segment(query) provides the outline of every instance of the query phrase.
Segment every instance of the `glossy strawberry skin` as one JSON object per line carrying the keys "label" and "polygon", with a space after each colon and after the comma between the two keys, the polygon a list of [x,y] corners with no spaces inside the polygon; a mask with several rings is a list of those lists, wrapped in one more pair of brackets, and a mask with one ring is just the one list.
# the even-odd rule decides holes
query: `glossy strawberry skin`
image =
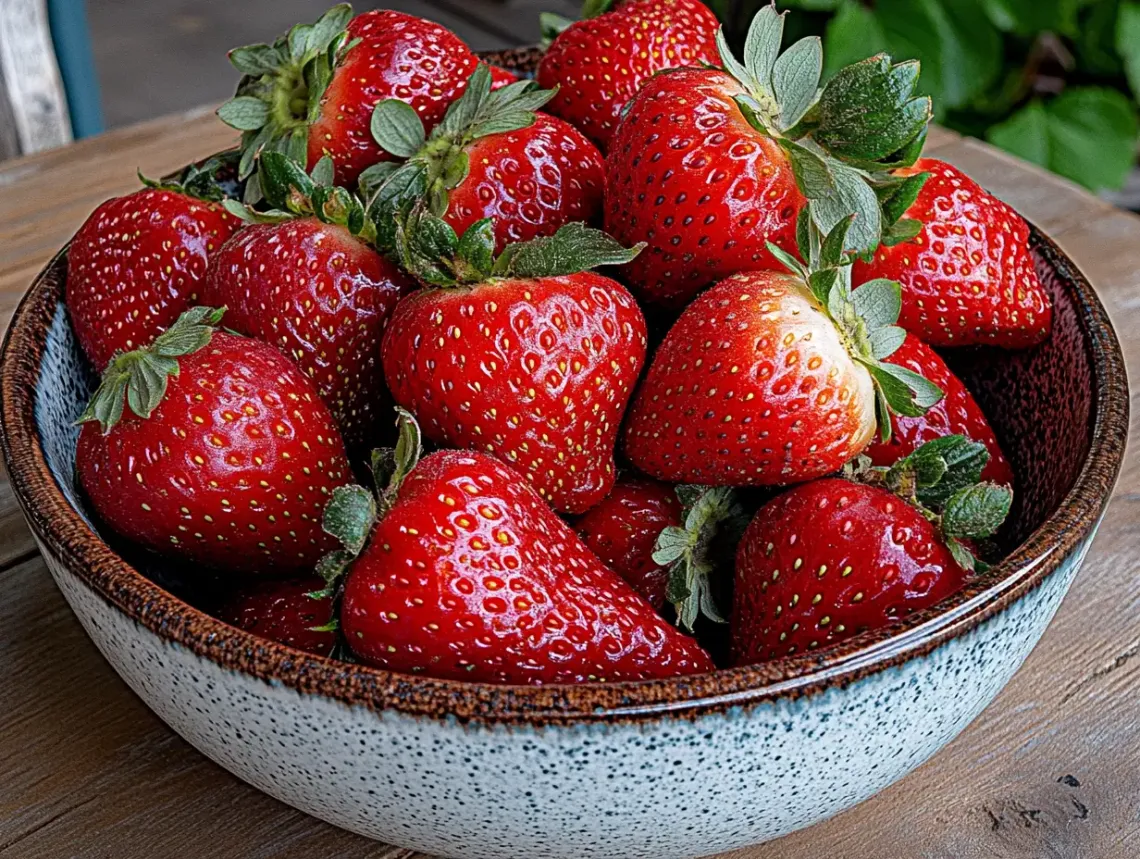
{"label": "glossy strawberry skin", "polygon": [[927,171],[931,175],[905,217],[917,220],[924,226],[915,240],[879,249],[870,263],[857,262],[853,273],[856,285],[875,278],[896,279],[902,286],[902,311],[899,324],[933,346],[994,345],[1012,349],[1033,346],[1047,339],[1052,323],[1052,302],[1040,282],[1028,247],[1029,231],[1025,221],[1006,204],[990,195],[955,167],[934,159],[920,159],[906,174]]}
{"label": "glossy strawberry skin", "polygon": [[603,500],[614,483],[614,445],[623,414],[645,360],[646,332],[644,319],[632,296],[615,281],[590,272],[539,280],[501,280],[471,287],[425,290],[402,299],[395,309],[383,342],[383,364],[387,383],[397,403],[415,414],[426,436],[440,444],[489,452],[519,471],[550,504],[562,512],[581,513]]}
{"label": "glossy strawberry skin", "polygon": [[331,599],[316,600],[306,594],[324,589],[325,583],[317,576],[279,581],[259,582],[241,589],[228,597],[216,611],[216,616],[230,625],[270,640],[316,655],[327,656],[332,652],[337,640],[336,631],[317,631],[313,628],[328,624],[333,610]]}
{"label": "glossy strawberry skin", "polygon": [[120,535],[157,551],[229,571],[280,574],[308,569],[336,543],[321,530],[322,513],[332,489],[352,479],[341,436],[313,386],[290,361],[270,345],[218,331],[207,347],[179,359],[180,373],[170,378],[166,396],[147,420],[126,410],[121,421],[105,436],[96,423],[84,423],[78,442],[77,469],[84,489],[101,519]]}
{"label": "glossy strawberry skin", "polygon": [[245,229],[222,247],[212,260],[203,285],[202,301],[209,306],[228,308],[223,323],[235,331],[275,345],[309,376],[336,420],[349,447],[378,443],[377,432],[391,424],[390,403],[380,371],[380,345],[385,327],[400,295],[413,289],[411,278],[341,226],[326,224],[310,217],[276,224],[256,224]]}
{"label": "glossy strawberry skin", "polygon": [[796,487],[763,507],[749,526],[738,549],[732,629],[732,664],[747,665],[830,647],[864,631],[878,629],[912,613],[935,605],[964,587],[968,574],[957,565],[929,522],[917,510],[885,490],[831,478]]}
{"label": "glossy strawberry skin", "polygon": [[492,83],[492,90],[496,90],[509,85],[521,79],[512,72],[501,67],[490,65],[489,68],[491,73]]}
{"label": "glossy strawberry skin", "polygon": [[758,272],[733,276],[704,293],[683,312],[658,349],[630,411],[625,436],[626,454],[641,471],[665,481],[712,485],[757,486],[799,482],[834,472],[869,445],[875,428],[873,386],[868,372],[849,357],[836,329],[800,280],[773,272]]}
{"label": "glossy strawberry skin", "polygon": [[686,69],[655,77],[635,97],[615,136],[607,160],[605,229],[626,247],[645,241],[649,247],[622,271],[625,280],[644,302],[679,310],[703,288],[741,271],[782,268],[766,248],[766,241],[794,252],[796,219],[805,202],[796,185],[790,164],[777,143],[752,128],[731,98],[745,90],[724,72]]}
{"label": "glossy strawberry skin", "polygon": [[219,205],[172,191],[149,188],[102,203],[77,232],[69,249],[66,302],[78,341],[95,368],[102,370],[115,354],[144,346],[197,301],[200,283],[211,257],[242,224]]}
{"label": "glossy strawberry skin", "polygon": [[309,128],[308,155],[310,170],[325,153],[333,157],[338,184],[350,186],[366,167],[389,158],[373,139],[370,130],[371,115],[377,103],[394,97],[413,106],[429,131],[441,120],[449,104],[462,93],[479,60],[453,32],[431,21],[391,10],[374,10],[356,16],[347,27],[349,40],[361,40],[339,63],[322,98],[319,119]]}
{"label": "glossy strawberry skin", "polygon": [[1013,485],[1013,473],[994,432],[981,409],[969,391],[935,351],[913,335],[908,335],[902,346],[887,361],[918,373],[939,387],[944,393],[944,398],[920,417],[892,416],[892,439],[884,444],[878,436],[865,452],[877,466],[889,466],[912,453],[927,442],[948,435],[960,434],[985,446],[990,454],[990,460],[982,474],[981,480],[1009,486]]}
{"label": "glossy strawberry skin", "polygon": [[556,38],[539,65],[537,80],[544,89],[561,88],[548,109],[578,127],[606,151],[620,119],[621,110],[647,80],[662,70],[706,64],[720,65],[716,39],[719,23],[713,12],[697,0],[637,0],[619,4],[614,10],[599,17],[576,22]]}
{"label": "glossy strawberry skin", "polygon": [[472,225],[485,217],[494,219],[497,253],[509,243],[526,241],[555,233],[559,227],[572,222],[600,222],[604,187],[604,161],[598,149],[572,126],[556,118],[538,114],[535,124],[528,128],[478,139],[467,148],[471,173],[452,193],[445,220],[461,235]]}
{"label": "glossy strawberry skin", "polygon": [[619,479],[605,499],[576,521],[575,529],[585,544],[603,563],[616,572],[657,610],[661,611],[665,604],[668,581],[667,568],[657,564],[652,557],[657,539],[665,527],[682,525],[682,509],[673,487],[652,480],[633,478]]}
{"label": "glossy strawberry skin", "polygon": [[396,507],[375,527],[368,545],[348,573],[340,618],[347,642],[357,656],[376,667],[437,677],[492,683],[539,684],[634,680],[712,671],[712,662],[696,642],[666,624],[632,588],[597,560],[519,475],[485,454],[446,451],[426,456],[403,484]]}

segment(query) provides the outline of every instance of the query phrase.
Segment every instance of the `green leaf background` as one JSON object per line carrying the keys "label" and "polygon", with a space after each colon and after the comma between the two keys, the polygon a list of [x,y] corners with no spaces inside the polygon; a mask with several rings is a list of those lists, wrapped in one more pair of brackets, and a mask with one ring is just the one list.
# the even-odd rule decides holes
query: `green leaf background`
{"label": "green leaf background", "polygon": [[[933,98],[938,122],[991,143],[1098,192],[1121,189],[1136,164],[1140,132],[1140,0],[776,0],[780,10],[794,10],[786,19],[785,46],[807,35],[823,36],[825,81],[841,67],[879,52],[889,53],[895,61],[914,59],[922,61],[921,92]],[[708,0],[724,23],[733,47],[739,50],[750,18],[768,0]]]}

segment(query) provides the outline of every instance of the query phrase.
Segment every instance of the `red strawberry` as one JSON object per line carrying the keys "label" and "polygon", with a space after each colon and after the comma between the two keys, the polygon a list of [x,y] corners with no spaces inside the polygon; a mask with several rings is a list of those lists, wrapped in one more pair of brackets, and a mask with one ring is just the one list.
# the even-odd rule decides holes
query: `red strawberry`
{"label": "red strawberry", "polygon": [[101,371],[116,353],[144,346],[197,301],[199,285],[211,256],[242,224],[219,204],[221,193],[211,179],[217,164],[211,161],[201,168],[189,168],[180,185],[152,183],[145,189],[100,204],[76,234],[69,248],[66,302],[78,341],[92,363]]}
{"label": "red strawberry", "polygon": [[493,218],[498,252],[509,243],[551,235],[568,222],[600,221],[604,180],[603,157],[594,145],[567,122],[535,112],[554,94],[523,80],[493,91],[491,70],[483,65],[473,74],[465,92],[431,134],[408,106],[397,100],[384,101],[377,108],[372,128],[378,142],[389,153],[405,162],[396,170],[390,161],[376,166],[361,176],[362,191],[380,211],[397,209],[409,200],[423,197],[434,215],[444,220],[460,235],[483,218]]}
{"label": "red strawberry", "polygon": [[506,69],[496,66],[489,66],[492,80],[492,89],[498,89],[517,82],[521,79],[516,74]]}
{"label": "red strawberry", "polygon": [[[202,300],[210,306],[227,306],[226,326],[279,347],[312,379],[351,448],[376,442],[379,415],[389,404],[380,369],[380,342],[398,296],[412,288],[414,282],[363,240],[371,234],[361,206],[344,191],[317,184],[281,154],[269,152],[262,159],[259,181],[271,204],[296,216],[252,225],[235,236],[213,257],[203,285]],[[246,210],[243,216],[256,220],[260,217]]]}
{"label": "red strawberry", "polygon": [[599,561],[518,474],[485,454],[443,450],[416,464],[418,444],[413,421],[404,416],[399,450],[381,470],[392,473],[378,505],[360,486],[338,490],[326,514],[326,528],[341,536],[347,549],[321,565],[327,577],[334,578],[342,566],[348,564],[340,621],[347,643],[357,657],[380,668],[476,682],[535,684],[638,680],[712,671],[712,661],[695,641],[667,625],[633,589]]}
{"label": "red strawberry", "polygon": [[991,456],[982,477],[985,481],[1013,486],[1013,472],[985,416],[969,391],[936,352],[913,335],[908,335],[901,347],[886,360],[890,363],[912,370],[939,387],[944,393],[944,398],[919,417],[892,416],[893,433],[889,442],[876,440],[865,452],[876,466],[889,466],[909,455],[924,444],[945,435],[960,434],[985,446]]}
{"label": "red strawberry", "polygon": [[645,81],[664,70],[705,64],[719,65],[716,38],[719,26],[716,16],[699,0],[631,0],[616,2],[593,3],[592,18],[572,23],[565,20],[539,65],[538,82],[547,89],[560,88],[549,109],[578,127],[604,149],[608,147],[622,110]]}
{"label": "red strawberry", "polygon": [[246,587],[229,596],[215,613],[218,618],[231,625],[273,641],[311,653],[324,656],[331,654],[337,642],[335,629],[325,628],[331,619],[333,604],[329,599],[313,599],[310,593],[320,591],[326,586],[321,579],[311,577],[282,581],[259,582]]}
{"label": "red strawberry", "polygon": [[301,161],[307,156],[310,170],[325,153],[333,158],[341,179],[350,184],[367,167],[387,158],[368,133],[372,112],[377,103],[392,97],[408,103],[430,128],[440,121],[447,107],[464,88],[479,60],[454,33],[431,21],[391,10],[374,10],[352,18],[349,4],[338,4],[313,25],[299,25],[272,45],[253,45],[231,51],[230,60],[243,75],[235,97],[219,110],[220,119],[243,133],[242,177],[252,174],[255,156],[263,148],[284,152]]}
{"label": "red strawberry", "polygon": [[898,347],[904,335],[894,324],[899,302],[897,285],[881,280],[851,293],[845,285],[851,268],[841,266],[842,224],[824,243],[828,258],[815,261],[810,271],[789,258],[797,274],[762,272],[735,275],[702,294],[684,311],[659,348],[632,407],[626,430],[626,453],[639,469],[662,480],[720,485],[770,485],[804,481],[836,471],[870,444],[877,423],[888,409],[917,416],[940,399],[942,393],[919,375],[883,361]]}
{"label": "red strawberry", "polygon": [[737,272],[777,267],[767,241],[789,251],[795,246],[797,217],[810,199],[810,212],[821,232],[828,233],[847,216],[857,215],[849,239],[853,250],[866,253],[877,247],[895,211],[889,205],[897,190],[888,168],[912,163],[920,152],[930,114],[930,99],[912,97],[919,70],[914,62],[894,66],[883,55],[842,70],[818,93],[822,56],[818,38],[801,39],[777,59],[784,19],[771,5],[762,9],[753,23],[748,64],[738,63],[724,46],[721,58],[729,73],[710,69],[687,69],[655,76],[634,97],[610,145],[607,163],[605,229],[625,245],[646,242],[649,249],[624,271],[629,283],[643,301],[678,309],[705,287]]}
{"label": "red strawberry", "polygon": [[246,572],[285,572],[310,569],[331,544],[321,527],[321,513],[333,489],[351,478],[342,440],[311,383],[272,346],[212,329],[222,314],[201,306],[186,313],[148,348],[121,355],[109,366],[102,384],[85,412],[76,455],[80,481],[99,517],[117,533],[152,549],[223,569]]}
{"label": "red strawberry", "polygon": [[551,238],[511,247],[495,262],[490,221],[478,222],[459,240],[446,224],[425,215],[401,233],[405,267],[435,287],[400,300],[385,335],[382,354],[385,377],[396,402],[416,415],[428,437],[441,444],[489,452],[521,472],[556,509],[578,514],[604,499],[614,481],[614,445],[623,414],[645,359],[646,325],[635,301],[619,283],[584,269],[627,261],[632,255],[600,232],[571,224]]}
{"label": "red strawberry", "polygon": [[665,606],[669,566],[656,563],[652,558],[658,537],[667,526],[681,527],[682,508],[673,487],[652,480],[632,478],[619,480],[605,499],[577,520],[575,528],[585,544],[603,563],[616,572],[659,611]]}
{"label": "red strawberry", "polygon": [[911,168],[899,172],[902,177],[928,172],[929,177],[905,213],[918,233],[908,240],[878,249],[870,263],[856,263],[855,282],[882,277],[898,280],[903,288],[903,306],[900,325],[934,346],[989,344],[1013,349],[1036,345],[1048,338],[1052,320],[1051,299],[1039,280],[1028,244],[1029,227],[1014,210],[988,193],[952,165],[933,159],[921,159]]}
{"label": "red strawberry", "polygon": [[[915,457],[940,458],[942,476],[924,485],[920,469],[912,469],[907,482],[932,509],[921,510],[887,489],[832,478],[796,487],[762,508],[745,533],[738,551],[732,630],[734,665],[746,665],[832,646],[862,632],[888,626],[897,619],[932,606],[961,589],[976,563],[962,539],[986,537],[996,531],[1008,512],[1012,496],[1008,488],[976,483],[986,449],[956,435],[939,440],[937,453],[919,451]],[[972,452],[965,467],[956,466],[966,449]]]}

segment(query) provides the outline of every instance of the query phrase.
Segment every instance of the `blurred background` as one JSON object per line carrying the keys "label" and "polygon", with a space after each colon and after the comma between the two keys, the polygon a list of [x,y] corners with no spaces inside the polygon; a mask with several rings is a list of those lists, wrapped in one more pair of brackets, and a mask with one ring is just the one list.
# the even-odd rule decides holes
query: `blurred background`
{"label": "blurred background", "polygon": [[[823,37],[828,70],[879,51],[923,61],[922,87],[936,99],[939,123],[986,140],[1129,207],[1140,209],[1140,172],[1136,171],[1140,124],[1137,97],[1140,92],[1140,0],[779,0],[779,7],[789,9],[789,39],[812,33]],[[18,97],[50,113],[50,87],[26,84],[33,30],[47,31],[43,47],[54,50],[66,101],[61,107],[76,137],[223,100],[230,94],[237,77],[224,58],[227,48],[273,38],[294,23],[315,20],[331,0],[85,0],[0,0],[0,75],[8,78],[9,100]],[[430,17],[452,28],[477,51],[538,41],[541,10],[574,17],[578,0],[387,0],[381,3],[356,3],[358,10],[380,5]],[[723,19],[732,41],[739,42],[753,13],[766,0],[706,0]],[[38,145],[26,142],[33,135],[0,106],[0,157],[13,145],[13,127],[24,133],[23,151],[61,142],[58,131],[40,130]]]}

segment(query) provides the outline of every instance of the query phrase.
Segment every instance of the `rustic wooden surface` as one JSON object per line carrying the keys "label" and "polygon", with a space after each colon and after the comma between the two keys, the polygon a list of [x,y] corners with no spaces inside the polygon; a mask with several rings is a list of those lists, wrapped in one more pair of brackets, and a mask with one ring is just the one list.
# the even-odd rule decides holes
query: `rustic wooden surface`
{"label": "rustic wooden surface", "polygon": [[[843,816],[775,843],[736,854],[737,859],[1130,859],[1140,853],[1140,657],[1140,627],[1133,621],[1140,602],[1140,458],[1131,454],[1104,526],[1081,575],[1040,646],[994,705],[950,747],[898,785]],[[91,646],[52,584],[0,474],[0,859],[49,857],[167,859],[318,859],[340,857],[403,859],[413,854],[363,840],[307,817],[253,790],[205,759],[169,730],[136,699]],[[231,133],[202,111],[130,128],[68,147],[0,165],[0,331],[33,276],[99,201],[134,187],[134,170],[157,175],[231,143]],[[1067,184],[977,143],[937,131],[928,149],[963,168],[1054,236],[1092,278],[1116,323],[1131,367],[1140,366],[1140,218],[1120,212]],[[492,1],[432,0],[463,15],[491,15]]]}
{"label": "rustic wooden surface", "polygon": [[22,152],[31,153],[61,145],[71,140],[71,129],[66,98],[49,30],[46,0],[3,0],[0,4],[0,159]]}

